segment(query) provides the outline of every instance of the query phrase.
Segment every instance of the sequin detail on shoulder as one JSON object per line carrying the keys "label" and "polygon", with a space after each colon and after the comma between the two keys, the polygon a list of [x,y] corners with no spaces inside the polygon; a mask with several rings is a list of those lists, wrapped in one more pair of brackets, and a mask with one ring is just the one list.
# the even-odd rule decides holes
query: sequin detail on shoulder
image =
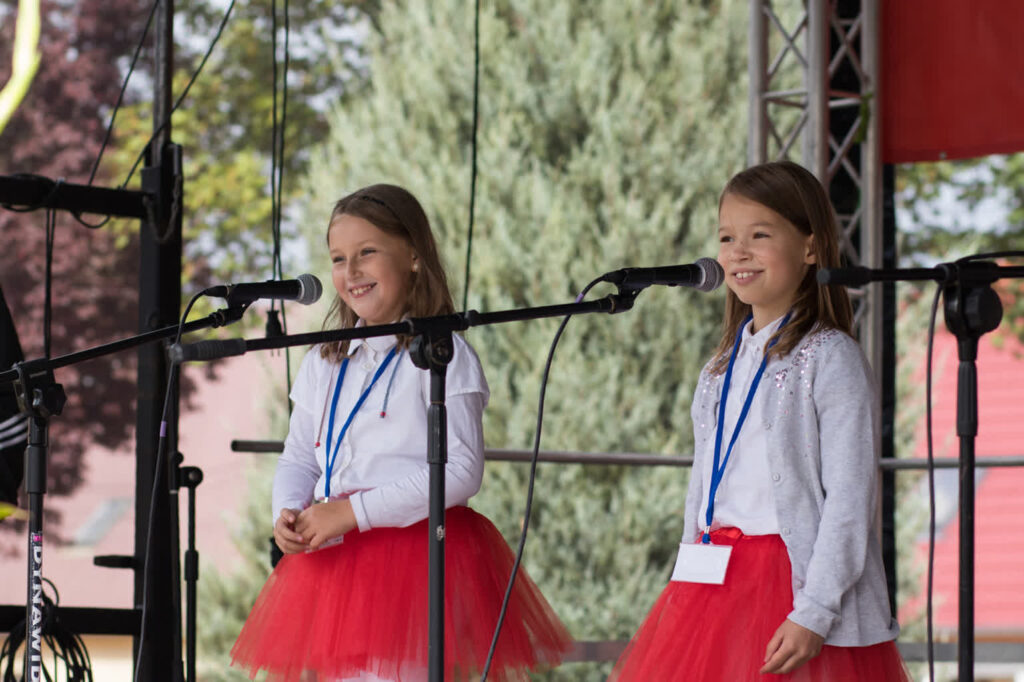
{"label": "sequin detail on shoulder", "polygon": [[803,339],[798,347],[783,360],[782,367],[774,373],[774,384],[777,390],[777,401],[783,414],[788,414],[791,405],[785,405],[796,393],[795,387],[790,384],[794,377],[798,377],[796,380],[804,384],[803,394],[807,400],[813,400],[811,386],[813,373],[811,366],[817,359],[822,349],[830,345],[843,332],[833,329],[828,329],[814,332]]}

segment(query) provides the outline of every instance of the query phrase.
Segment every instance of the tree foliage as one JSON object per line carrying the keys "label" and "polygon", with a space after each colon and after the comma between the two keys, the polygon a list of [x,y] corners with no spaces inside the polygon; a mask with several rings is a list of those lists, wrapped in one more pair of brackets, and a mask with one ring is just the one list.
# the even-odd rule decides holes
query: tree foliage
{"label": "tree foliage", "polygon": [[[216,42],[205,65],[173,118],[173,139],[184,148],[183,283],[187,294],[217,282],[272,278],[273,270],[272,162],[274,155],[274,113],[282,140],[280,150],[282,206],[290,205],[299,190],[297,179],[309,162],[309,150],[326,132],[325,102],[343,100],[362,83],[360,36],[376,15],[376,3],[314,1],[289,4],[287,15],[283,3],[238,3],[218,36],[225,9],[222,3],[202,2],[183,7],[176,23],[179,40],[174,89],[175,102],[181,96],[209,47]],[[124,113],[118,128],[119,150],[112,159],[116,167],[127,170],[152,130],[152,107],[142,102]],[[282,230],[287,241],[294,217],[282,210]],[[196,313],[206,312],[201,304]]]}
{"label": "tree foliage", "polygon": [[[897,192],[905,223],[898,225],[903,241],[901,252],[908,263],[932,265],[937,262],[947,262],[972,254],[1019,250],[1024,240],[1024,152],[957,161],[909,164],[898,167]],[[1003,322],[996,334],[1011,334],[1024,341],[1024,280],[1006,279],[993,285],[1002,299],[1004,310]],[[1019,257],[1014,260],[1003,260],[1003,264],[1022,262]]]}
{"label": "tree foliage", "polygon": [[[85,183],[103,137],[105,114],[116,99],[121,76],[118,65],[138,40],[144,15],[137,2],[126,0],[87,0],[74,4],[43,1],[40,44],[41,65],[29,91],[0,137],[0,174],[30,173]],[[135,329],[136,301],[123,292],[135,290],[137,253],[132,243],[122,250],[113,249],[110,234],[86,230],[65,215],[57,218],[53,271],[53,355],[60,355],[130,335]],[[111,448],[125,441],[133,430],[134,358],[122,354],[59,370],[56,377],[67,387],[69,402],[62,416],[52,421],[50,456],[47,461],[49,494],[68,494],[80,481],[81,456],[86,443],[95,442]],[[43,356],[42,334],[45,230],[42,211],[19,213],[0,209],[0,277],[27,359]],[[7,79],[14,22],[4,21],[0,29],[0,81]],[[1,0],[0,15],[14,16],[15,0]]]}

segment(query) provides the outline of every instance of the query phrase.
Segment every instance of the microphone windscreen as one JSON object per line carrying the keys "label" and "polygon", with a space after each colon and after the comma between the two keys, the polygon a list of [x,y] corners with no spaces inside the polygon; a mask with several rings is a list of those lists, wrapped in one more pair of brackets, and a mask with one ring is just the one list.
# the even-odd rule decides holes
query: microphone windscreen
{"label": "microphone windscreen", "polygon": [[323,288],[319,279],[313,275],[308,273],[300,275],[296,278],[300,285],[300,293],[295,302],[305,305],[309,305],[318,301],[322,294]]}
{"label": "microphone windscreen", "polygon": [[698,259],[695,263],[701,270],[702,274],[702,280],[695,288],[701,291],[708,292],[715,290],[724,282],[724,271],[720,264],[714,258],[703,257]]}

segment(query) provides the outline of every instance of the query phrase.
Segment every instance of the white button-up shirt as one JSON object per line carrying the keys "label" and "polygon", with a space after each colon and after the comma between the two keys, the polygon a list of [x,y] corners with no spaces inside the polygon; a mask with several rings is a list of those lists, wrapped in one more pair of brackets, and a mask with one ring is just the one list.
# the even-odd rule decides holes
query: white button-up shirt
{"label": "white button-up shirt", "polygon": [[[780,534],[773,489],[781,480],[781,474],[770,470],[767,455],[763,413],[764,396],[769,392],[770,377],[763,376],[740,431],[716,494],[712,528],[736,527],[748,535]],[[782,321],[780,317],[756,333],[751,335],[751,322],[744,327],[732,374],[726,407],[720,457],[723,461],[750,386],[763,358],[766,345]],[[714,437],[708,440],[702,471],[703,501],[698,522],[701,529],[706,531],[706,517],[714,455]]]}
{"label": "white button-up shirt", "polygon": [[[427,408],[429,404],[429,372],[414,366],[407,351],[400,352],[383,372],[345,434],[332,468],[330,495],[348,494],[361,532],[376,527],[405,527],[428,517],[428,511]],[[329,411],[340,366],[321,357],[319,347],[312,348],[303,359],[291,393],[294,406],[284,450],[279,459],[273,485],[273,520],[277,519],[283,508],[304,508],[325,493]],[[480,489],[484,467],[482,414],[490,395],[477,355],[464,339],[454,335],[454,356],[446,372],[447,458],[445,507],[463,504]],[[396,341],[394,336],[351,340],[349,361],[336,410],[331,446],[333,452],[342,426],[351,410]],[[387,395],[386,415],[381,415]]]}

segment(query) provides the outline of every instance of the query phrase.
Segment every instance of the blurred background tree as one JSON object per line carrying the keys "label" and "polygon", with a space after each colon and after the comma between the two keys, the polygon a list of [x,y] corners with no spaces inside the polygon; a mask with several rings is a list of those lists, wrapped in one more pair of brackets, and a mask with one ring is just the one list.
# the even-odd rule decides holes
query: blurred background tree
{"label": "blurred background tree", "polygon": [[[971,254],[1020,249],[1024,241],[1024,152],[962,160],[900,165],[897,174],[898,205],[902,208],[899,225],[903,242],[901,251],[908,266],[949,261]],[[1001,297],[1004,308],[1003,321],[995,336],[1011,334],[1024,341],[1024,280],[1008,279],[997,282],[994,287]]]}
{"label": "blurred background tree", "polygon": [[[146,12],[135,0],[89,0],[73,4],[41,1],[40,64],[31,86],[0,135],[0,174],[29,173],[85,183],[102,142],[108,109],[116,100],[123,67],[142,33]],[[120,338],[134,331],[137,314],[135,296],[123,294],[136,288],[138,259],[134,241],[116,250],[110,232],[87,230],[66,215],[58,215],[54,244],[53,279],[53,355],[60,355]],[[52,447],[47,465],[49,494],[68,495],[81,481],[81,454],[90,442],[114,448],[132,436],[135,387],[134,357],[118,354],[60,370],[57,379],[68,386],[68,405],[49,431]],[[43,212],[18,213],[0,209],[0,282],[12,314],[26,358],[42,357],[45,233]],[[9,79],[15,27],[16,0],[0,0],[0,83]],[[94,405],[104,405],[106,410],[98,414]],[[53,523],[46,528],[60,532]]]}

